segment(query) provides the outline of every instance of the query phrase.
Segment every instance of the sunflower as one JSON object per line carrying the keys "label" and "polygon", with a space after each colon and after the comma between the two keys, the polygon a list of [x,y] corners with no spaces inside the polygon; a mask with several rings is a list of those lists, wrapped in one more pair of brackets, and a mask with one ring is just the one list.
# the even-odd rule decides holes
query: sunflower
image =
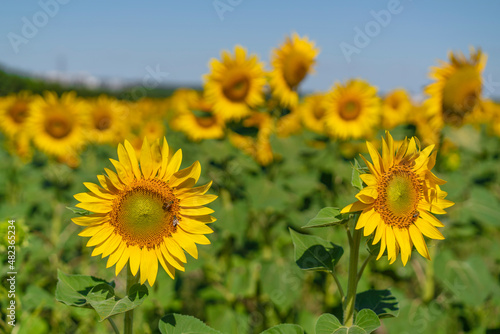
{"label": "sunflower", "polygon": [[380,107],[376,88],[368,84],[366,81],[356,79],[348,82],[344,85],[337,82],[325,98],[324,105],[327,114],[324,117],[327,131],[330,135],[341,139],[366,137],[371,135],[374,127],[378,124],[379,120]]}
{"label": "sunflower", "polygon": [[78,235],[90,238],[86,247],[95,247],[91,256],[101,255],[103,259],[108,256],[107,267],[115,266],[115,272],[117,276],[128,261],[133,276],[140,270],[140,281],[142,285],[147,280],[152,287],[156,279],[159,262],[170,277],[174,279],[175,269],[183,271],[186,260],[184,250],[194,258],[198,257],[197,244],[211,244],[205,234],[214,232],[206,225],[216,220],[210,215],[214,211],[203,206],[215,200],[218,196],[206,194],[212,183],[197,187],[193,187],[199,179],[201,168],[198,160],[186,169],[179,170],[182,158],[182,151],[178,150],[169,160],[169,147],[165,138],[161,148],[158,141],[151,146],[145,137],[139,160],[132,145],[128,141],[118,145],[118,155],[119,161],[111,159],[117,173],[105,168],[107,175],[98,175],[100,186],[89,182],[83,184],[91,191],[78,194],[74,196],[80,203],[76,206],[94,213],[71,219],[75,224],[87,227]]}
{"label": "sunflower", "polygon": [[278,48],[273,51],[271,58],[271,64],[273,68],[270,74],[270,85],[272,90],[272,94],[279,99],[283,106],[290,108],[295,107],[298,103],[298,96],[297,89],[299,85],[310,72],[312,72],[314,63],[319,51],[315,46],[314,42],[310,42],[307,37],[300,38],[298,34],[293,33],[291,37],[287,36],[285,42]]}
{"label": "sunflower", "polygon": [[382,125],[384,129],[391,129],[401,124],[407,122],[409,114],[412,108],[412,104],[409,96],[407,92],[403,89],[396,89],[391,92],[385,96],[382,102]]}
{"label": "sunflower", "polygon": [[23,91],[17,94],[11,94],[5,97],[0,98],[0,128],[9,138],[15,137],[24,128],[26,119],[29,115],[30,109],[30,104],[33,99],[29,92]]}
{"label": "sunflower", "polygon": [[449,55],[450,63],[441,62],[441,67],[434,67],[429,77],[437,81],[425,87],[425,92],[430,96],[426,102],[430,111],[434,117],[433,121],[438,127],[442,127],[444,123],[460,126],[463,122],[464,117],[478,108],[481,97],[482,87],[482,72],[486,64],[487,56],[483,54],[480,49],[476,51],[471,47],[470,54],[470,59],[468,59],[461,53],[454,54],[451,51]]}
{"label": "sunflower", "polygon": [[127,116],[125,106],[120,101],[102,94],[96,99],[91,101],[88,113],[90,127],[87,133],[89,140],[101,144],[107,143],[110,144],[116,144],[122,139],[127,131]]}
{"label": "sunflower", "polygon": [[325,134],[325,120],[326,110],[324,104],[325,94],[313,94],[304,98],[304,100],[298,107],[299,113],[301,116],[302,121],[305,127],[314,132],[320,134]]}
{"label": "sunflower", "polygon": [[87,108],[86,102],[76,97],[76,93],[72,92],[64,93],[59,99],[54,92],[46,92],[44,97],[39,96],[35,98],[31,106],[30,116],[27,120],[27,129],[32,135],[35,146],[49,155],[53,156],[71,166],[76,166],[79,161],[78,154],[85,144],[85,132],[89,127],[85,115]]}
{"label": "sunflower", "polygon": [[276,133],[278,137],[285,138],[298,133],[302,130],[301,116],[296,108],[289,113],[279,118],[276,123]]}
{"label": "sunflower", "polygon": [[379,259],[387,248],[389,262],[393,264],[400,250],[404,266],[410,257],[413,245],[423,257],[430,259],[428,250],[423,235],[433,239],[445,239],[437,227],[445,226],[432,214],[445,214],[444,209],[455,204],[445,199],[447,193],[441,190],[439,186],[447,182],[435,176],[431,171],[435,164],[436,152],[432,153],[434,145],[429,146],[422,150],[416,147],[419,143],[417,138],[405,139],[401,145],[396,145],[391,135],[386,130],[386,137],[382,141],[382,157],[371,143],[367,141],[367,147],[373,163],[369,162],[362,156],[371,173],[361,175],[361,179],[367,186],[356,195],[357,201],[345,207],[341,213],[356,212],[361,211],[355,229],[364,228],[364,236],[370,235],[376,230],[372,244],[380,243],[380,249],[377,259]]}
{"label": "sunflower", "polygon": [[234,57],[227,51],[222,51],[222,61],[215,59],[210,60],[210,73],[204,76],[204,89],[207,102],[213,104],[213,108],[215,113],[224,120],[238,120],[250,113],[251,108],[255,107],[263,102],[263,88],[266,82],[265,74],[262,63],[258,59],[257,55],[251,55],[247,57],[245,48],[236,45],[234,52]]}
{"label": "sunflower", "polygon": [[205,139],[215,139],[222,138],[224,135],[225,124],[222,118],[214,112],[214,106],[199,94],[186,96],[186,101],[183,103],[179,103],[179,108],[176,116],[171,122],[172,128],[185,133],[191,141],[199,141]]}

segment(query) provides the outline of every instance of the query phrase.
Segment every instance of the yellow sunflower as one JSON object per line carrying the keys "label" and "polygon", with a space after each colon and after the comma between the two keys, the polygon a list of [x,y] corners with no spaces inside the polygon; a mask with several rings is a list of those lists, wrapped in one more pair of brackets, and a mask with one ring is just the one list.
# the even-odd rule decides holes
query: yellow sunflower
{"label": "yellow sunflower", "polygon": [[191,141],[199,141],[205,139],[215,139],[222,138],[224,135],[225,123],[219,115],[214,112],[214,106],[204,98],[198,94],[195,96],[186,96],[186,100],[184,104],[181,104],[176,117],[171,122],[171,127],[186,134]]}
{"label": "yellow sunflower", "polygon": [[278,137],[285,138],[298,133],[302,130],[301,114],[300,116],[298,109],[293,109],[291,112],[279,118],[276,123],[276,133]]}
{"label": "yellow sunflower", "polygon": [[423,235],[433,239],[445,239],[437,227],[445,226],[432,214],[445,214],[444,209],[455,204],[445,199],[447,193],[441,190],[439,186],[447,182],[435,176],[431,171],[435,164],[436,152],[432,152],[434,145],[429,146],[422,150],[416,146],[420,144],[417,138],[405,139],[401,145],[396,145],[391,135],[386,130],[386,137],[382,141],[382,157],[371,143],[367,141],[367,147],[372,160],[372,164],[362,157],[369,169],[370,173],[360,175],[366,186],[355,197],[359,200],[343,208],[342,213],[362,211],[360,215],[355,228],[359,229],[364,228],[364,236],[370,235],[376,230],[372,244],[380,243],[380,249],[377,259],[381,257],[387,247],[388,257],[391,264],[395,261],[400,250],[404,266],[410,257],[413,245],[423,257],[430,259],[428,250]]}
{"label": "yellow sunflower", "polygon": [[471,47],[469,60],[461,53],[449,53],[450,63],[441,62],[441,67],[434,67],[430,77],[436,81],[426,87],[425,92],[430,96],[426,102],[435,122],[437,127],[442,127],[444,123],[460,126],[463,122],[464,117],[468,114],[472,113],[474,109],[479,107],[482,89],[482,72],[486,64],[487,56],[483,54],[480,49],[476,51]]}
{"label": "yellow sunflower", "polygon": [[211,244],[205,234],[214,232],[205,224],[214,222],[215,218],[209,215],[214,211],[204,206],[215,200],[218,196],[206,194],[212,183],[197,187],[193,187],[199,179],[201,168],[198,160],[186,169],[179,170],[182,158],[182,151],[178,150],[169,160],[169,147],[165,138],[161,148],[158,141],[151,146],[145,137],[139,158],[135,155],[135,150],[128,141],[118,146],[118,160],[110,159],[117,173],[105,168],[107,175],[98,175],[100,186],[89,182],[83,184],[91,191],[78,194],[74,196],[80,203],[76,206],[94,213],[87,216],[72,218],[73,223],[87,227],[78,235],[90,238],[86,247],[95,247],[91,256],[101,255],[103,259],[108,256],[107,267],[115,266],[115,272],[117,276],[128,261],[133,276],[140,270],[140,281],[142,285],[147,280],[152,287],[157,278],[158,261],[170,277],[174,279],[175,269],[183,271],[186,260],[184,250],[194,258],[198,257],[197,244]]}
{"label": "yellow sunflower", "polygon": [[348,82],[344,85],[337,82],[325,98],[324,105],[327,114],[324,117],[327,131],[330,136],[342,139],[367,137],[371,136],[374,128],[379,123],[380,106],[376,88],[368,84],[366,81],[355,79]]}
{"label": "yellow sunflower", "polygon": [[46,92],[44,97],[37,96],[32,103],[30,115],[27,120],[27,129],[32,135],[33,141],[36,147],[42,151],[72,166],[76,166],[79,161],[78,154],[84,146],[86,142],[85,132],[89,127],[85,114],[87,109],[87,105],[85,101],[77,97],[75,92],[64,93],[59,99],[54,92]]}
{"label": "yellow sunflower", "polygon": [[412,104],[409,96],[405,89],[396,89],[391,92],[385,96],[382,102],[382,125],[384,129],[391,129],[395,127],[408,121],[409,114],[412,109]]}
{"label": "yellow sunflower", "polygon": [[107,143],[110,144],[115,144],[122,140],[127,131],[127,123],[128,116],[126,112],[126,107],[119,101],[111,97],[105,95],[101,95],[97,99],[90,101],[88,112],[90,127],[87,133],[89,140],[101,144]]}
{"label": "yellow sunflower", "polygon": [[314,132],[320,134],[325,134],[325,120],[326,110],[324,106],[325,94],[313,94],[305,97],[303,102],[298,106],[299,113],[301,116],[302,121],[305,127]]}
{"label": "yellow sunflower", "polygon": [[213,104],[213,108],[215,113],[224,120],[238,120],[250,113],[251,109],[264,102],[263,90],[266,80],[263,65],[255,54],[247,57],[246,50],[240,46],[236,46],[234,52],[234,57],[227,51],[222,51],[222,60],[212,59],[210,62],[210,73],[204,76],[204,85],[205,95],[207,102]]}
{"label": "yellow sunflower", "polygon": [[5,97],[0,97],[0,128],[9,138],[15,137],[24,128],[26,119],[29,115],[30,109],[30,104],[34,97],[28,92],[23,91],[17,94],[11,94]]}
{"label": "yellow sunflower", "polygon": [[315,59],[319,53],[319,49],[315,48],[315,44],[306,37],[300,38],[299,34],[293,33],[291,37],[287,36],[285,42],[278,48],[273,51],[271,58],[271,64],[273,68],[270,74],[270,84],[273,96],[277,97],[283,106],[290,108],[295,107],[298,103],[298,96],[297,89],[299,85],[310,72],[312,72]]}

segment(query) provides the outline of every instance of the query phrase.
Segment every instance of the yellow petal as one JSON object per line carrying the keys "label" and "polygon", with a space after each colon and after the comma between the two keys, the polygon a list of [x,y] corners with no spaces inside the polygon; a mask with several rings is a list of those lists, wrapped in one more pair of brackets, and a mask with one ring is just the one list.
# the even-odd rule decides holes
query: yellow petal
{"label": "yellow petal", "polygon": [[184,231],[196,244],[205,245],[211,244],[210,243],[210,241],[205,235],[201,234],[192,234],[185,231]]}
{"label": "yellow petal", "polygon": [[180,214],[183,215],[190,215],[194,216],[201,215],[205,215],[210,214],[214,212],[215,211],[207,207],[200,206],[198,207],[190,207],[188,208],[180,207]]}
{"label": "yellow petal", "polygon": [[430,256],[424,239],[421,232],[420,231],[413,223],[409,228],[409,232],[411,239],[417,250],[422,256],[430,260]]}
{"label": "yellow petal", "polygon": [[155,248],[155,252],[157,255],[158,261],[159,261],[161,265],[170,277],[173,279],[175,278],[175,268],[168,263],[166,263],[163,257],[161,250],[157,247]]}
{"label": "yellow petal", "polygon": [[140,284],[144,284],[148,278],[148,276],[152,260],[149,254],[147,247],[143,247],[140,253]]}
{"label": "yellow petal", "polygon": [[386,224],[382,222],[383,223],[379,223],[374,237],[372,243],[372,245],[374,245],[378,243],[381,239],[383,234],[384,236],[385,234]]}
{"label": "yellow petal", "polygon": [[393,229],[391,226],[387,226],[386,229],[386,241],[388,253],[388,258],[391,264],[392,263],[396,260],[397,255],[396,250],[396,243],[394,234]]}
{"label": "yellow petal", "polygon": [[186,188],[178,189],[176,192],[176,196],[189,197],[189,196],[200,195],[204,195],[210,188],[212,184],[211,180],[208,184],[201,186],[193,188]]}
{"label": "yellow petal", "polygon": [[182,160],[182,151],[180,148],[174,155],[170,161],[169,160],[168,166],[165,173],[163,177],[163,180],[169,180],[172,175],[179,170]]}
{"label": "yellow petal", "polygon": [[379,214],[374,211],[372,215],[368,220],[364,228],[363,232],[364,236],[368,236],[368,235],[372,234],[376,227],[379,226],[380,223],[384,223],[383,222],[381,219]]}
{"label": "yellow petal", "polygon": [[75,206],[77,207],[95,213],[107,213],[111,211],[112,207],[110,202],[106,201],[104,202],[85,202],[79,203]]}
{"label": "yellow petal", "polygon": [[161,157],[162,155],[162,161],[159,174],[159,178],[162,179],[163,179],[167,170],[168,163],[169,159],[169,147],[166,139],[164,136],[163,141]]}
{"label": "yellow petal", "polygon": [[104,228],[109,226],[109,224],[105,223],[107,224],[103,224],[95,226],[88,227],[86,228],[78,234],[79,236],[86,237],[91,237],[100,232]]}
{"label": "yellow petal", "polygon": [[172,254],[167,248],[164,242],[160,245],[160,249],[166,262],[170,264],[175,268],[179,270],[184,271],[185,270],[183,264],[179,259],[172,255]]}
{"label": "yellow petal", "polygon": [[371,174],[375,176],[377,179],[380,175],[379,170],[374,167],[374,165],[367,160],[361,155],[360,155],[363,160],[368,168],[369,168]]}
{"label": "yellow petal", "polygon": [[82,226],[93,226],[102,224],[108,221],[109,221],[109,217],[107,214],[103,214],[99,213],[100,214],[92,214],[84,216],[71,218],[72,221],[76,224]]}
{"label": "yellow petal", "polygon": [[109,224],[106,224],[103,229],[99,231],[100,232],[96,234],[90,238],[86,245],[88,247],[90,247],[98,245],[105,241],[115,230],[115,228]]}
{"label": "yellow petal", "polygon": [[207,234],[214,233],[212,229],[206,225],[193,220],[187,220],[183,219],[180,223],[179,226],[185,231],[189,233],[196,234]]}
{"label": "yellow petal", "polygon": [[125,184],[129,184],[131,181],[131,175],[129,175],[124,166],[118,161],[113,159],[109,159],[115,168],[116,171],[119,179],[120,179],[121,183]]}
{"label": "yellow petal", "polygon": [[365,209],[364,209],[360,215],[356,224],[355,229],[359,229],[363,228],[367,224],[371,217],[375,212],[374,208],[373,207],[369,207]]}
{"label": "yellow petal", "polygon": [[[93,183],[89,182],[84,182],[83,184],[93,193],[98,196],[105,199],[111,199],[111,200],[115,198],[115,195],[114,195],[105,189],[100,187],[97,185]],[[100,175],[103,179],[105,177],[101,175]]]}
{"label": "yellow petal", "polygon": [[105,251],[102,254],[102,258],[109,256],[112,253],[123,243],[122,237],[118,234],[115,234],[111,236],[106,243],[107,243],[107,247]]}
{"label": "yellow petal", "polygon": [[348,205],[341,210],[341,213],[355,212],[364,210],[366,208],[370,206],[366,204],[365,204],[358,200],[358,201]]}
{"label": "yellow petal", "polygon": [[366,204],[369,204],[373,203],[378,196],[377,188],[374,186],[368,186],[360,190],[360,191],[355,197],[362,202]]}
{"label": "yellow petal", "polygon": [[126,247],[126,245],[123,241],[122,243],[120,243],[118,248],[109,256],[106,266],[107,269],[115,264],[116,264],[121,257]]}
{"label": "yellow petal", "polygon": [[419,213],[422,218],[430,223],[435,226],[440,227],[444,227],[444,224],[443,224],[433,215],[424,210],[421,210]]}
{"label": "yellow petal", "polygon": [[148,275],[148,281],[151,287],[152,286],[153,286],[155,282],[157,276],[158,270],[158,261],[155,253],[152,249],[150,252],[151,261],[149,270]]}
{"label": "yellow petal", "polygon": [[394,234],[399,245],[401,250],[401,257],[404,267],[411,255],[411,250],[409,237],[408,230],[406,229],[401,229],[397,227],[393,227]]}
{"label": "yellow petal", "polygon": [[133,173],[131,161],[127,152],[123,145],[120,143],[117,150],[118,154],[118,159],[121,164],[124,168],[129,178],[133,178],[134,177],[134,173]]}
{"label": "yellow petal", "polygon": [[139,270],[141,257],[141,251],[139,247],[137,246],[129,246],[130,262],[130,267],[131,273],[135,276]]}
{"label": "yellow petal", "polygon": [[198,256],[198,252],[197,247],[193,240],[181,229],[177,229],[172,235],[172,239],[180,246],[190,255],[197,260]]}
{"label": "yellow petal", "polygon": [[205,205],[210,203],[214,201],[219,196],[213,195],[200,195],[198,196],[194,195],[196,196],[191,196],[186,198],[181,201],[180,205],[183,207],[192,207]]}
{"label": "yellow petal", "polygon": [[126,150],[128,154],[132,169],[133,172],[136,178],[137,179],[141,179],[142,175],[139,168],[137,157],[135,151],[135,150],[131,144],[126,140],[124,145]]}
{"label": "yellow petal", "polygon": [[108,191],[108,192],[116,194],[118,191],[119,193],[119,189],[116,188],[111,181],[106,175],[97,175],[99,182],[104,190]]}
{"label": "yellow petal", "polygon": [[416,219],[414,223],[424,235],[430,238],[435,239],[441,240],[445,239],[441,232],[435,227],[430,223],[423,219],[419,217],[420,218]]}
{"label": "yellow petal", "polygon": [[379,253],[376,259],[377,260],[379,260],[384,253],[386,248],[386,231],[388,227],[389,226],[383,225],[385,226],[383,230],[383,234],[381,236],[381,243]]}
{"label": "yellow petal", "polygon": [[200,161],[195,161],[190,167],[186,168],[175,173],[170,177],[170,186],[173,187],[177,187],[190,179],[191,179],[190,184],[196,184],[200,176],[201,172],[201,166],[199,162]]}
{"label": "yellow petal", "polygon": [[123,190],[124,189],[124,185],[121,182],[116,173],[106,168],[104,168],[107,174],[109,179],[114,187],[119,190]]}
{"label": "yellow petal", "polygon": [[115,270],[115,275],[117,276],[128,261],[130,257],[130,247],[126,246],[123,252],[116,265]]}
{"label": "yellow petal", "polygon": [[383,165],[381,161],[381,158],[379,153],[375,148],[372,143],[368,142],[366,142],[367,147],[374,166],[376,169],[381,171],[382,174],[384,172]]}
{"label": "yellow petal", "polygon": [[96,202],[103,201],[107,202],[106,200],[97,196],[91,192],[86,192],[84,193],[79,193],[74,195],[73,197],[80,202]]}
{"label": "yellow petal", "polygon": [[182,215],[180,216],[184,218],[182,219],[188,219],[198,221],[196,222],[207,224],[215,222],[217,219],[214,217],[209,215],[195,216]]}
{"label": "yellow petal", "polygon": [[146,137],[145,137],[142,144],[140,160],[140,164],[144,178],[148,179],[151,178],[153,170],[153,161],[149,143],[148,142]]}
{"label": "yellow petal", "polygon": [[188,262],[185,254],[182,248],[170,237],[167,238],[164,238],[164,242],[165,246],[169,252],[171,254],[182,262],[184,263]]}
{"label": "yellow petal", "polygon": [[361,174],[360,177],[364,183],[368,186],[373,186],[377,185],[377,179],[374,175],[370,174]]}

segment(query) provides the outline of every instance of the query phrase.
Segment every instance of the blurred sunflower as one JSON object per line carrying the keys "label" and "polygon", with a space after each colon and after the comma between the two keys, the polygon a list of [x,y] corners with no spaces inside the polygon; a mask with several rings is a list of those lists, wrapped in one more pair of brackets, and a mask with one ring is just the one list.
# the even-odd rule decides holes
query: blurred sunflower
{"label": "blurred sunflower", "polygon": [[185,104],[180,105],[180,108],[176,117],[171,122],[173,128],[186,134],[191,141],[199,141],[205,139],[215,139],[222,138],[224,135],[225,124],[221,117],[214,112],[214,106],[197,93],[196,96],[186,96]]}
{"label": "blurred sunflower", "polygon": [[284,138],[299,133],[302,129],[301,115],[297,109],[293,109],[291,112],[279,118],[276,123],[276,133],[278,137]]}
{"label": "blurred sunflower", "polygon": [[298,103],[298,96],[297,89],[299,85],[310,72],[312,72],[314,63],[319,51],[315,46],[314,42],[310,42],[307,37],[300,38],[298,34],[293,33],[291,37],[287,36],[285,42],[278,48],[273,50],[271,58],[271,64],[273,68],[270,74],[270,84],[273,96],[277,97],[283,106],[290,108],[295,107]]}
{"label": "blurred sunflower", "polygon": [[426,103],[433,116],[432,122],[435,122],[437,127],[442,127],[444,123],[447,123],[458,126],[462,125],[465,116],[473,112],[474,109],[479,107],[482,89],[482,72],[486,64],[487,58],[480,49],[476,51],[471,47],[470,54],[470,59],[466,58],[463,53],[449,53],[450,63],[441,62],[441,67],[434,67],[429,77],[437,81],[425,87],[425,92],[429,97]]}
{"label": "blurred sunflower", "polygon": [[396,89],[391,92],[385,96],[382,102],[382,125],[384,129],[391,129],[399,125],[407,122],[409,114],[412,108],[412,104],[409,96],[405,89]]}
{"label": "blurred sunflower", "polygon": [[143,285],[147,279],[151,287],[157,278],[158,261],[172,279],[175,275],[175,269],[183,271],[186,260],[185,251],[195,258],[199,257],[196,244],[211,244],[205,234],[214,232],[205,224],[214,222],[215,218],[209,215],[214,211],[203,206],[215,200],[218,196],[206,194],[212,183],[193,188],[200,176],[201,168],[198,160],[186,169],[179,170],[182,158],[182,151],[178,150],[169,160],[169,147],[164,137],[162,148],[158,141],[151,146],[145,137],[139,160],[136,156],[134,148],[128,141],[118,145],[118,155],[119,161],[110,159],[117,172],[105,169],[107,175],[98,175],[100,186],[88,182],[83,184],[91,191],[74,195],[80,203],[76,206],[94,213],[87,216],[72,218],[73,223],[87,227],[78,235],[90,238],[86,247],[95,247],[91,256],[102,255],[102,258],[109,256],[106,267],[116,265],[115,272],[117,276],[128,261],[133,276],[140,270],[140,281]]}
{"label": "blurred sunflower", "polygon": [[362,211],[356,225],[356,229],[364,228],[364,236],[370,235],[376,230],[372,244],[380,243],[380,249],[377,259],[381,257],[387,247],[389,263],[395,261],[400,250],[404,266],[410,257],[413,245],[423,257],[430,259],[429,253],[423,235],[433,239],[445,239],[437,227],[445,226],[432,214],[446,214],[444,210],[455,203],[444,199],[448,193],[441,191],[439,186],[447,182],[435,176],[431,171],[435,164],[436,152],[431,153],[435,145],[431,145],[422,150],[416,146],[420,144],[417,138],[405,139],[401,145],[396,145],[391,135],[386,130],[386,137],[382,141],[382,157],[371,143],[367,141],[367,147],[372,160],[372,164],[362,157],[369,169],[370,173],[361,175],[361,179],[367,186],[356,195],[357,201],[345,207],[341,213]]}
{"label": "blurred sunflower", "polygon": [[0,128],[8,137],[13,138],[25,127],[25,122],[29,115],[30,111],[30,104],[34,98],[29,92],[23,91],[17,94],[11,94],[5,97],[0,97]]}
{"label": "blurred sunflower", "polygon": [[303,124],[310,130],[316,133],[321,134],[325,134],[325,120],[326,110],[324,106],[325,94],[311,94],[313,95],[306,96],[301,104],[299,104],[298,109],[302,119]]}
{"label": "blurred sunflower", "polygon": [[348,81],[344,86],[337,82],[325,98],[324,105],[327,114],[324,116],[327,132],[332,136],[342,139],[367,137],[372,135],[373,128],[378,124],[379,120],[380,106],[376,88],[370,85],[365,81],[357,79]]}
{"label": "blurred sunflower", "polygon": [[85,134],[89,127],[88,121],[84,115],[87,111],[87,103],[83,100],[77,97],[75,92],[68,92],[63,94],[60,99],[54,92],[46,92],[44,97],[38,96],[32,102],[30,115],[27,120],[27,129],[32,135],[35,146],[44,152],[73,167],[79,164],[79,153],[86,143]]}
{"label": "blurred sunflower", "polygon": [[125,106],[119,101],[114,98],[104,95],[100,95],[97,99],[89,101],[89,105],[88,114],[90,126],[87,133],[89,140],[101,144],[115,144],[122,140],[122,139],[127,132],[127,118]]}
{"label": "blurred sunflower", "polygon": [[235,48],[233,57],[228,51],[222,51],[222,61],[215,59],[210,60],[210,73],[204,76],[205,85],[204,83],[205,96],[208,103],[213,104],[213,109],[215,113],[224,120],[238,120],[250,113],[251,109],[264,102],[263,95],[263,88],[266,82],[265,74],[262,63],[260,63],[256,55],[251,55],[247,57],[246,50],[238,44]]}

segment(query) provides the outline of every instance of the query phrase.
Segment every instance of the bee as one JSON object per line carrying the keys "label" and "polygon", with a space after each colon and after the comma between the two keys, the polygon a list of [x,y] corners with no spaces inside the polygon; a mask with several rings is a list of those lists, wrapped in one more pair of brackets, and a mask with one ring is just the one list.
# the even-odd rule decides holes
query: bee
{"label": "bee", "polygon": [[165,211],[169,210],[171,206],[173,203],[173,201],[171,201],[163,203],[162,208]]}
{"label": "bee", "polygon": [[175,216],[174,214],[172,223],[175,228],[179,223],[179,221],[176,215]]}
{"label": "bee", "polygon": [[415,211],[413,214],[413,218],[417,218],[419,215],[419,211]]}

